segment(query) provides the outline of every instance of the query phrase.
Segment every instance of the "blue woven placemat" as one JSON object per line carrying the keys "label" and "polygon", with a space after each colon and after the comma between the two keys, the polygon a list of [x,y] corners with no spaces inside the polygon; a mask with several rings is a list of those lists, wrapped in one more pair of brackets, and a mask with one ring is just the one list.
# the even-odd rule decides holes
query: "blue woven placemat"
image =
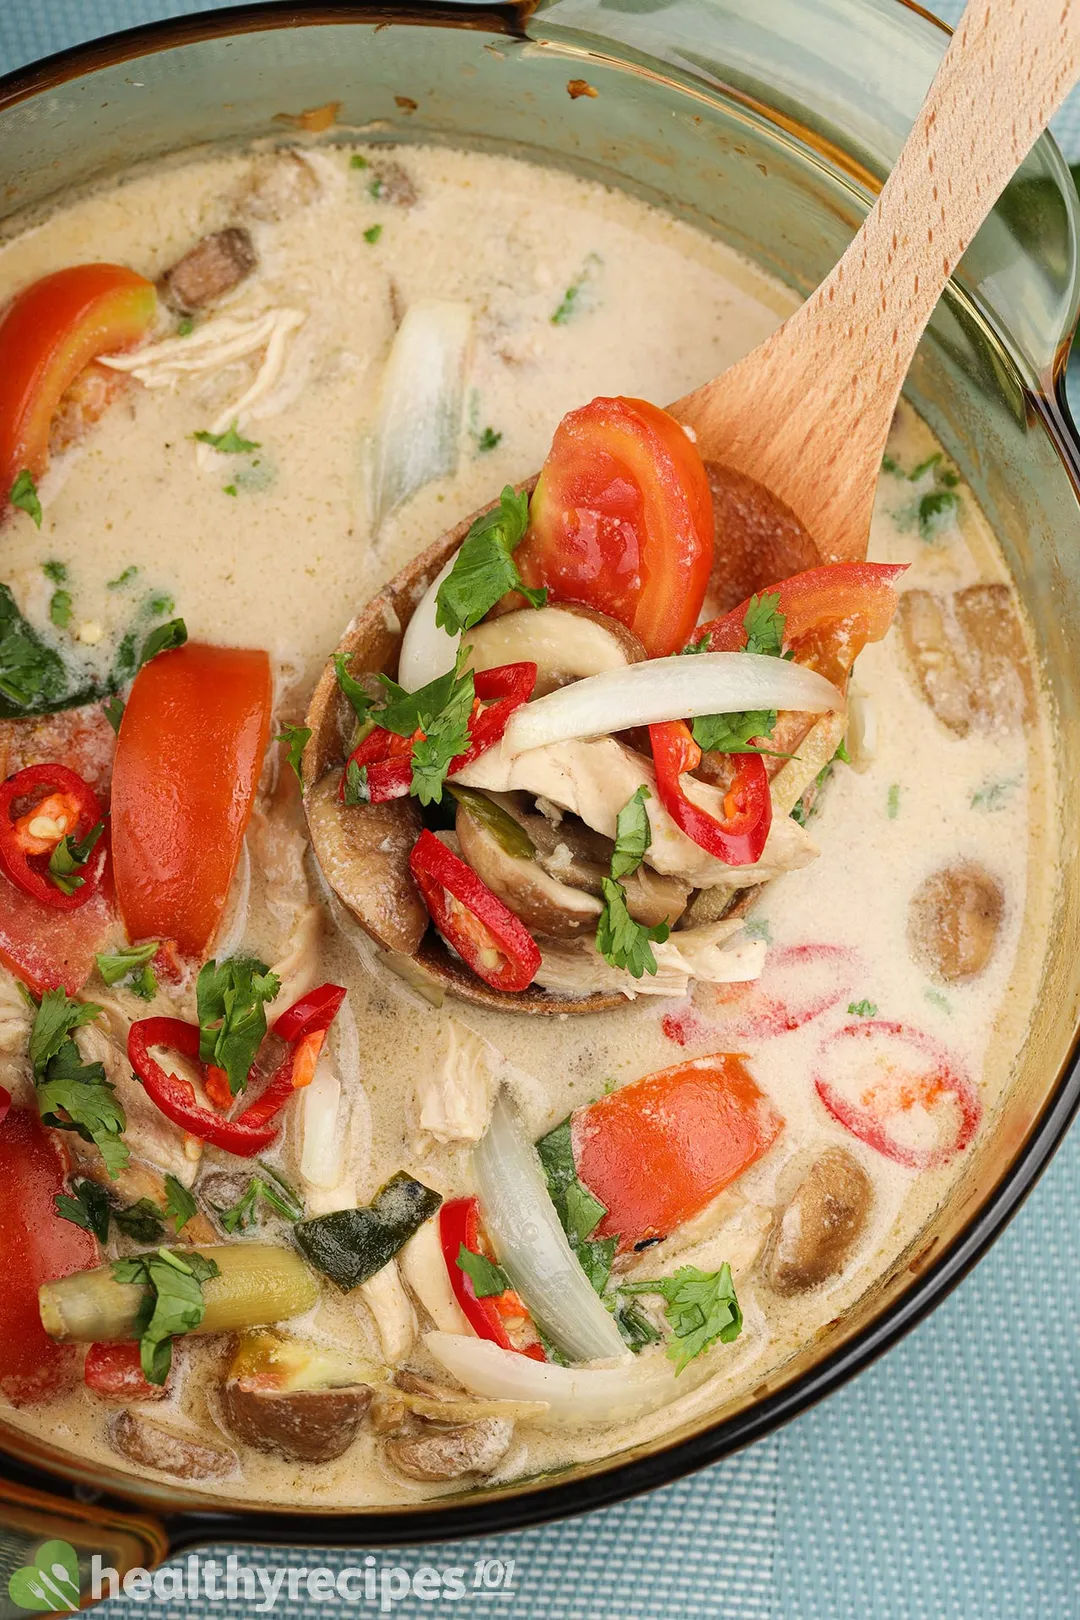
{"label": "blue woven placemat", "polygon": [[[1022,1212],[983,1264],[936,1313],[885,1358],[821,1406],[746,1452],[663,1491],[569,1523],[483,1541],[396,1550],[213,1549],[253,1564],[338,1571],[373,1557],[377,1599],[368,1602],[360,1576],[344,1584],[353,1597],[309,1597],[302,1579],[295,1600],[282,1590],[272,1614],[302,1620],[320,1613],[454,1614],[468,1620],[496,1611],[516,1620],[958,1620],[1080,1620],[1080,1133],[1073,1132]],[[172,0],[0,0],[0,72],[97,34],[200,8]],[[157,1620],[192,1620],[266,1612],[241,1593],[212,1603],[122,1600],[108,1609],[119,1617],[152,1612]],[[434,1599],[399,1595],[404,1577],[422,1569],[462,1571],[463,1596],[451,1582]],[[1070,159],[1080,159],[1080,104],[1075,97],[1052,126]],[[939,13],[955,22],[962,0],[937,0]]]}

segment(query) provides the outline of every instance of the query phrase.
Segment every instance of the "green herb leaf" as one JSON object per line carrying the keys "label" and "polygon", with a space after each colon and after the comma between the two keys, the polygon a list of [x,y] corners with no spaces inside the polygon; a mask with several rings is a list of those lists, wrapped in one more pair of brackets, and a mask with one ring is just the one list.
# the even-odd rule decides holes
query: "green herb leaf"
{"label": "green herb leaf", "polygon": [[24,468],[17,474],[10,491],[10,501],[12,505],[28,514],[40,530],[43,513],[35,482],[29,470]]}
{"label": "green herb leaf", "polygon": [[989,812],[997,812],[1004,808],[1020,781],[1016,777],[988,782],[974,793],[970,801],[972,809],[982,809]]}
{"label": "green herb leaf", "polygon": [[357,153],[353,153],[350,159],[350,167],[355,170],[360,170],[365,169],[369,166],[366,157]]}
{"label": "green herb leaf", "polygon": [[641,978],[645,971],[654,976],[658,968],[650,944],[665,942],[670,933],[670,927],[665,922],[650,928],[635,921],[629,914],[622,884],[606,876],[601,882],[605,904],[598,923],[596,940],[597,950],[611,966],[624,969],[635,978]]}
{"label": "green herb leaf", "polygon": [[198,1207],[195,1199],[189,1190],[172,1173],[166,1173],[164,1180],[166,1195],[165,1213],[167,1217],[174,1220],[176,1233],[181,1232],[186,1224],[198,1213]]}
{"label": "green herb leaf", "polygon": [[355,759],[350,759],[346,768],[343,801],[347,807],[370,803],[371,797],[368,782],[367,766],[359,766]]}
{"label": "green herb leaf", "polygon": [[350,704],[358,721],[365,722],[374,702],[359,681],[346,669],[349,655],[339,652],[334,654],[334,661],[336,676],[339,688]]}
{"label": "green herb leaf", "polygon": [[46,577],[55,584],[60,585],[66,583],[68,576],[68,570],[66,565],[59,561],[51,560],[42,564],[42,570]]}
{"label": "green herb leaf", "polygon": [[559,326],[567,324],[575,314],[580,313],[591,306],[590,292],[597,273],[602,266],[602,261],[599,255],[591,252],[586,258],[581,272],[566,288],[562,299],[551,316],[551,324]]}
{"label": "green herb leaf", "polygon": [[708,651],[710,639],[708,633],[704,634],[695,642],[688,643],[677,656],[690,656],[700,654]]}
{"label": "green herb leaf", "polygon": [[894,783],[889,786],[887,797],[887,815],[889,819],[896,819],[899,810],[900,800],[900,787],[898,783]]}
{"label": "green herb leaf", "polygon": [[649,1345],[661,1341],[663,1335],[636,1305],[617,1291],[604,1300],[611,1311],[621,1336],[630,1349],[636,1354]]}
{"label": "green herb leaf", "polygon": [[864,999],[857,1002],[851,1002],[847,1008],[848,1015],[866,1018],[876,1018],[878,1011],[877,1003]]}
{"label": "green herb leaf", "polygon": [[482,453],[493,451],[502,440],[503,435],[502,431],[496,432],[491,426],[487,426],[476,437],[477,450]]}
{"label": "green herb leaf", "polygon": [[263,1202],[285,1219],[295,1222],[303,1218],[305,1212],[303,1202],[295,1191],[285,1180],[262,1161],[258,1161],[262,1175],[252,1177],[245,1191],[235,1205],[227,1208],[216,1208],[215,1212],[224,1230],[230,1234],[244,1230],[257,1221],[259,1205]]}
{"label": "green herb leaf", "polygon": [[53,1199],[58,1216],[88,1231],[102,1244],[107,1243],[111,1210],[109,1195],[104,1187],[88,1178],[72,1182],[72,1196],[57,1194]]}
{"label": "green herb leaf", "polygon": [[507,485],[502,492],[499,505],[476,519],[456,556],[453,568],[440,587],[436,599],[436,624],[453,636],[480,622],[492,607],[509,591],[520,591],[533,606],[539,608],[547,602],[547,589],[531,589],[523,585],[513,554],[524,537],[528,524],[528,497]]}
{"label": "green herb leaf", "polygon": [[374,224],[362,233],[365,241],[372,245],[376,244],[380,239],[383,229],[382,224]]}
{"label": "green herb leaf", "polygon": [[135,565],[129,565],[114,579],[107,582],[107,588],[113,592],[122,588],[138,575],[140,569]]}
{"label": "green herb leaf", "polygon": [[645,801],[651,797],[649,790],[643,783],[617,814],[615,848],[611,857],[610,872],[612,879],[622,879],[638,869],[651,843],[651,827]]}
{"label": "green herb leaf", "polygon": [[[121,1137],[126,1125],[124,1110],[116,1098],[114,1088],[107,1080],[102,1063],[83,1064],[74,1040],[67,1036],[48,1060],[36,1087],[38,1105],[43,1123],[75,1132],[83,1139],[96,1145],[113,1180],[126,1165],[130,1155]],[[80,1024],[89,1021],[81,1017]],[[32,1032],[31,1049],[35,1041]]]}
{"label": "green herb leaf", "polygon": [[160,1243],[164,1236],[165,1228],[161,1209],[145,1196],[127,1208],[113,1210],[112,1215],[116,1226],[123,1235],[138,1243],[149,1244]]}
{"label": "green herb leaf", "polygon": [[85,879],[81,874],[84,870],[95,847],[104,833],[104,821],[96,824],[82,840],[77,840],[70,834],[60,839],[53,850],[48,863],[48,871],[53,884],[66,895],[71,896],[84,885]]}
{"label": "green herb leaf", "polygon": [[222,433],[216,435],[204,430],[194,433],[193,438],[199,442],[207,444],[220,453],[225,454],[247,454],[261,447],[260,442],[249,440],[241,436],[237,430],[239,424],[234,420],[230,427]]}
{"label": "green herb leaf", "polygon": [[261,962],[253,958],[231,958],[219,964],[211,959],[200,971],[196,985],[201,1060],[225,1070],[234,1097],[245,1088],[254,1057],[266,1033],[265,1003],[273,1000],[280,990],[280,980]]}
{"label": "green herb leaf", "polygon": [[0,583],[0,719],[20,718],[30,714],[44,714],[90,702],[96,694],[94,679],[88,673],[83,687],[74,686],[64,662],[20,613],[8,586]]}
{"label": "green herb leaf", "polygon": [[63,987],[45,991],[37,1007],[29,1041],[29,1056],[36,1081],[44,1078],[49,1063],[75,1030],[94,1021],[102,1012],[102,1007],[91,1002],[80,1002],[68,997]]}
{"label": "green herb leaf", "polygon": [[779,608],[780,592],[766,592],[751,597],[743,621],[748,636],[744,651],[771,656],[781,656],[786,618]]}
{"label": "green herb leaf", "polygon": [[763,710],[701,716],[694,719],[692,729],[694,739],[705,753],[714,750],[724,753],[751,753],[764,754],[772,751],[751,743],[750,738],[770,738],[777,721],[777,710]]}
{"label": "green herb leaf", "polygon": [[185,622],[182,618],[176,618],[154,629],[144,642],[138,663],[140,669],[161,652],[179,648],[187,642],[188,634]]}
{"label": "green herb leaf", "polygon": [[390,697],[388,704],[371,715],[377,725],[400,736],[411,737],[418,731],[424,732],[413,744],[411,793],[424,805],[441,802],[443,783],[452,760],[467,749],[469,738],[468,724],[475,696],[474,678],[471,672],[460,673],[464,652],[460,647],[454,668],[411,695],[384,676],[380,678]]}
{"label": "green herb leaf", "polygon": [[607,1212],[606,1207],[576,1178],[566,1186],[564,1197],[565,1217],[565,1230],[573,1245],[579,1245],[587,1241]]}
{"label": "green herb leaf", "polygon": [[96,955],[95,960],[99,972],[106,985],[113,986],[130,977],[138,975],[153,959],[160,947],[160,941],[151,941],[139,945],[122,948],[118,951]]}
{"label": "green herb leaf", "polygon": [[497,1297],[510,1289],[510,1283],[504,1271],[496,1264],[483,1255],[470,1250],[462,1243],[456,1261],[457,1267],[472,1279],[474,1292],[477,1298]]}
{"label": "green herb leaf", "polygon": [[117,697],[113,697],[103,704],[103,712],[114,733],[118,735],[125,710],[125,703]]}
{"label": "green herb leaf", "polygon": [[65,629],[69,626],[72,616],[72,598],[70,592],[61,589],[54,592],[51,598],[49,608],[49,617],[52,624],[59,629]]}
{"label": "green herb leaf", "polygon": [[552,1201],[569,1242],[595,1291],[602,1295],[607,1284],[617,1245],[617,1238],[594,1240],[589,1236],[606,1214],[606,1209],[577,1178],[573,1155],[570,1119],[566,1119],[536,1144]]}
{"label": "green herb leaf", "polygon": [[753,939],[760,939],[768,943],[772,942],[771,929],[768,919],[761,917],[751,917],[746,919],[743,930],[746,937]]}
{"label": "green herb leaf", "polygon": [[673,1277],[653,1281],[625,1282],[619,1286],[622,1294],[657,1294],[665,1299],[665,1314],[674,1332],[674,1341],[667,1351],[679,1374],[692,1359],[716,1342],[730,1343],[740,1335],[743,1320],[734,1289],[729,1265],[725,1262],[717,1272],[707,1273],[694,1266],[682,1266]]}
{"label": "green herb leaf", "polygon": [[183,337],[189,336],[193,332],[195,324],[193,317],[189,316],[181,317],[176,330],[178,336]]}
{"label": "green herb leaf", "polygon": [[958,518],[960,502],[955,491],[947,488],[934,490],[920,497],[918,505],[918,525],[920,537],[930,544],[937,540],[944,531],[954,526]]}
{"label": "green herb leaf", "polygon": [[293,771],[303,790],[303,779],[301,763],[304,750],[312,735],[311,729],[304,726],[285,726],[280,734],[273,739],[287,745],[287,764]]}

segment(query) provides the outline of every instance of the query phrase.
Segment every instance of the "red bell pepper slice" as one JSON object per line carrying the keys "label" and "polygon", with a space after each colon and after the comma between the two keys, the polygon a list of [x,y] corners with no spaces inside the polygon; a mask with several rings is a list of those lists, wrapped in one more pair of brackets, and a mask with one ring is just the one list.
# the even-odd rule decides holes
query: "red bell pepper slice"
{"label": "red bell pepper slice", "polygon": [[503,1349],[515,1351],[541,1361],[546,1359],[541,1345],[535,1342],[521,1349],[512,1342],[504,1326],[504,1320],[528,1320],[528,1313],[521,1299],[512,1288],[497,1296],[477,1297],[471,1277],[457,1263],[461,1247],[493,1259],[480,1220],[478,1200],[474,1197],[463,1197],[443,1203],[438,1214],[440,1242],[452,1290],[463,1313],[479,1337],[489,1340]]}
{"label": "red bell pepper slice", "polygon": [[96,356],[129,348],[148,333],[156,315],[157,299],[153,283],[124,266],[98,263],[72,266],[43,277],[15,295],[0,318],[0,350],[5,360],[0,372],[0,512],[7,503],[9,492],[19,472],[25,468],[37,480],[47,464],[50,426],[61,397],[78,375]]}
{"label": "red bell pepper slice", "polygon": [[426,828],[410,853],[410,868],[438,931],[476,975],[494,989],[518,993],[531,984],[541,964],[541,951],[523,924],[483,882],[472,869]]}
{"label": "red bell pepper slice", "polygon": [[614,618],[634,631],[652,658],[674,654],[685,645],[702,607],[712,566],[714,543],[713,500],[700,454],[679,423],[669,413],[639,398],[598,398],[562,418],[531,500],[529,528],[514,557],[525,585],[548,588],[552,600],[578,602]]}
{"label": "red bell pepper slice", "polygon": [[272,692],[270,663],[266,652],[192,643],[158,655],[141,669],[133,685],[118,736],[112,788],[113,866],[121,913],[130,939],[173,939],[183,956],[201,957],[218,929],[249,821],[268,740]]}
{"label": "red bell pepper slice", "polygon": [[[785,615],[784,647],[794,653],[795,661],[815,669],[836,684],[841,681],[866,643],[883,638],[892,622],[899,599],[895,584],[907,564],[839,563],[808,570],[766,588],[768,593],[779,593],[779,611]],[[698,627],[692,639],[708,636],[708,651],[740,651],[748,640],[744,621],[749,599],[724,616]]]}
{"label": "red bell pepper slice", "polygon": [[128,1039],[128,1059],[152,1102],[177,1126],[209,1144],[242,1157],[253,1157],[264,1151],[278,1134],[278,1126],[263,1123],[249,1124],[243,1114],[234,1120],[227,1120],[198,1103],[193,1086],[187,1081],[164,1070],[149,1053],[152,1046],[173,1049],[193,1063],[199,1064],[200,1031],[198,1025],[172,1018],[158,1017],[138,1021],[131,1026]]}
{"label": "red bell pepper slice", "polygon": [[722,802],[726,818],[721,822],[691,800],[685,793],[680,779],[683,774],[694,770],[701,761],[701,750],[682,720],[649,726],[659,797],[667,813],[693,842],[728,865],[750,865],[760,859],[771,826],[772,805],[767,774],[760,754],[731,755],[736,772]]}
{"label": "red bell pepper slice", "polygon": [[134,1401],[162,1400],[168,1392],[167,1385],[151,1385],[142,1373],[140,1345],[136,1340],[123,1342],[93,1343],[88,1347],[84,1364],[84,1381],[87,1388],[103,1399],[127,1403]]}
{"label": "red bell pepper slice", "polygon": [[[452,760],[447,774],[452,776],[476,760],[502,737],[512,713],[529,699],[535,687],[539,667],[533,662],[519,662],[478,673],[474,678],[475,701],[469,723],[470,745],[463,753]],[[369,801],[376,804],[407,795],[412,787],[412,744],[424,734],[419,731],[407,739],[377,727],[361,741],[347,762],[339,788],[339,798],[344,800],[350,763],[365,768]]]}
{"label": "red bell pepper slice", "polygon": [[[0,785],[0,866],[14,885],[32,899],[50,910],[67,913],[77,911],[91,900],[100,887],[107,857],[107,842],[100,836],[79,874],[82,883],[69,896],[55,884],[48,871],[48,860],[61,838],[71,835],[80,841],[105,820],[103,807],[94,790],[75,772],[60,764],[44,763],[24,768]],[[36,835],[33,828],[42,819],[51,821],[60,830],[57,836]]]}
{"label": "red bell pepper slice", "polygon": [[54,1196],[65,1191],[66,1159],[40,1121],[36,1110],[13,1108],[0,1127],[0,1313],[0,1391],[17,1406],[45,1400],[75,1387],[79,1376],[74,1346],[57,1344],[46,1335],[38,1312],[38,1290],[42,1283],[97,1266],[99,1250],[93,1235],[57,1215]]}
{"label": "red bell pepper slice", "polygon": [[328,1030],[345,999],[347,992],[345,988],[327,982],[304,995],[277,1018],[272,1027],[272,1033],[284,1040],[293,1042],[319,1031]]}
{"label": "red bell pepper slice", "polygon": [[783,1128],[784,1119],[758,1087],[739,1056],[721,1053],[673,1066],[608,1094],[571,1115],[571,1142],[577,1176],[608,1211],[594,1234],[598,1238],[618,1236],[621,1251],[649,1238],[664,1237],[701,1210],[768,1150]]}
{"label": "red bell pepper slice", "polygon": [[[982,1104],[972,1083],[939,1044],[923,1032],[893,1021],[874,1019],[845,1024],[823,1043],[814,1089],[828,1111],[849,1132],[887,1158],[910,1169],[922,1171],[943,1166],[972,1142],[982,1116]],[[931,1146],[925,1141],[929,1125],[937,1139]]]}
{"label": "red bell pepper slice", "polygon": [[260,1127],[276,1116],[291,1098],[294,1092],[310,1084],[326,1038],[326,1029],[314,1030],[300,1038],[278,1066],[260,1097],[245,1110],[240,1119],[247,1127]]}

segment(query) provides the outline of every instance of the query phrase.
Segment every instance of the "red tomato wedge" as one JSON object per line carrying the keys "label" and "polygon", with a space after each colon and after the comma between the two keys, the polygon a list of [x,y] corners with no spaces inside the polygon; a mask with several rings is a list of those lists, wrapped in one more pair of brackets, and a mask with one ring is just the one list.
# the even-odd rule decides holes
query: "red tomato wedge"
{"label": "red tomato wedge", "polygon": [[571,1116],[571,1139],[576,1171],[580,1180],[608,1210],[593,1236],[619,1236],[621,1250],[648,1238],[665,1236],[697,1213],[768,1150],[785,1124],[736,1055],[716,1054],[665,1069],[597,1100]]}
{"label": "red tomato wedge", "polygon": [[[779,610],[785,615],[784,649],[793,651],[796,661],[813,668],[835,682],[849,671],[857,655],[868,642],[882,639],[890,626],[899,601],[895,582],[907,567],[903,564],[839,563],[805,571],[767,588],[780,594]],[[694,633],[695,640],[707,634],[710,651],[740,650],[745,644],[748,636],[743,622],[749,603],[749,598],[723,617],[701,626]]]}
{"label": "red tomato wedge", "polygon": [[219,926],[251,812],[268,739],[272,692],[270,661],[265,652],[191,643],[153,658],[137,675],[122,720],[115,757],[112,793],[112,841],[114,877],[121,912],[130,939],[169,938],[184,956],[203,957]]}
{"label": "red tomato wedge", "polygon": [[64,912],[48,908],[20,890],[0,871],[0,962],[39,997],[46,989],[62,987],[73,996],[83,987],[93,970],[95,953],[105,948],[113,917],[113,902],[107,872],[104,886],[97,889],[89,900],[76,911]]}
{"label": "red tomato wedge", "polygon": [[713,502],[701,457],[679,423],[665,411],[640,399],[600,398],[566,416],[559,425],[531,502],[529,530],[514,555],[523,580],[530,587],[546,586],[553,600],[576,602],[613,617],[635,632],[652,658],[676,653],[687,641],[701,611],[713,561]]}
{"label": "red tomato wedge", "polygon": [[140,1344],[136,1341],[93,1343],[88,1348],[84,1365],[84,1381],[88,1389],[104,1399],[122,1402],[163,1399],[168,1392],[167,1385],[151,1385],[142,1373]]}
{"label": "red tomato wedge", "polygon": [[56,1214],[53,1197],[65,1190],[65,1160],[33,1110],[14,1108],[0,1126],[0,1276],[0,1390],[15,1406],[43,1401],[74,1387],[78,1379],[75,1348],[49,1340],[42,1326],[38,1306],[39,1285],[98,1264],[98,1245],[92,1235]]}
{"label": "red tomato wedge", "polygon": [[47,463],[50,425],[61,397],[80,372],[97,356],[127,349],[146,336],[156,316],[157,296],[153,283],[124,266],[96,263],[67,267],[44,277],[17,293],[0,318],[0,490],[0,498],[4,503],[19,471],[27,469],[36,480]]}

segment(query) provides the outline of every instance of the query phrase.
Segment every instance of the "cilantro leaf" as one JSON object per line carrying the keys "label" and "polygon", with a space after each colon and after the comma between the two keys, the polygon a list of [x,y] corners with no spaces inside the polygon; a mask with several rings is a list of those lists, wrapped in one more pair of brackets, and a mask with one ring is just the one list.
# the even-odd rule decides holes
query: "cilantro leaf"
{"label": "cilantro leaf", "polygon": [[64,589],[59,589],[52,594],[49,607],[49,617],[52,624],[59,629],[65,629],[69,626],[72,616],[72,600],[71,593]]}
{"label": "cilantro leaf", "polygon": [[921,539],[929,543],[936,541],[944,531],[955,525],[959,512],[959,498],[953,489],[935,489],[922,496],[918,503],[918,526]]}
{"label": "cilantro leaf", "polygon": [[693,720],[692,731],[694,739],[704,752],[715,750],[724,753],[764,753],[769,751],[751,744],[750,738],[770,738],[777,721],[777,710],[762,710],[700,716]]}
{"label": "cilantro leaf", "polygon": [[525,534],[528,523],[528,497],[507,485],[502,492],[499,505],[475,520],[456,556],[453,568],[440,587],[436,599],[436,624],[453,636],[479,623],[490,609],[509,591],[520,591],[534,607],[542,607],[548,598],[546,589],[531,589],[523,585],[513,554]]}
{"label": "cilantro leaf", "polygon": [[138,1243],[153,1244],[160,1243],[164,1235],[164,1222],[161,1209],[145,1196],[129,1207],[114,1209],[111,1214],[115,1225],[123,1235]]}
{"label": "cilantro leaf", "polygon": [[864,999],[857,1002],[851,1002],[847,1008],[848,1015],[869,1018],[875,1018],[879,1009],[874,1002]]}
{"label": "cilantro leaf", "polygon": [[113,1264],[113,1278],[120,1283],[141,1283],[146,1291],[134,1326],[140,1340],[140,1357],[143,1373],[149,1383],[164,1385],[171,1369],[173,1338],[191,1331],[200,1325],[205,1314],[202,1284],[220,1273],[216,1262],[195,1252],[182,1256],[163,1247],[157,1251]]}
{"label": "cilantro leaf", "polygon": [[144,999],[152,999],[157,990],[157,981],[150,964],[160,948],[160,942],[156,940],[124,948],[112,953],[96,954],[95,961],[99,972],[106,985],[113,986],[124,980],[129,980],[128,987]]}
{"label": "cilantro leaf", "polygon": [[184,1227],[198,1212],[198,1207],[195,1199],[189,1190],[171,1173],[166,1173],[164,1180],[166,1192],[165,1215],[174,1220],[176,1233],[182,1231]]}
{"label": "cilantro leaf", "polygon": [[503,432],[494,430],[491,426],[486,426],[476,437],[477,450],[482,453],[493,451],[501,441],[503,436]]}
{"label": "cilantro leaf", "polygon": [[140,569],[135,565],[129,565],[122,570],[119,576],[107,582],[107,588],[112,592],[122,588],[138,575]]}
{"label": "cilantro leaf", "polygon": [[636,1354],[648,1345],[660,1342],[662,1334],[634,1303],[617,1292],[604,1302],[611,1311],[617,1327],[625,1343]]}
{"label": "cilantro leaf", "polygon": [[105,1188],[88,1177],[72,1182],[72,1196],[57,1193],[54,1197],[55,1212],[62,1218],[90,1232],[103,1245],[108,1238],[111,1209],[109,1196]]}
{"label": "cilantro leaf", "polygon": [[104,832],[104,821],[97,823],[83,839],[78,841],[70,834],[61,838],[52,851],[48,865],[48,872],[53,883],[64,895],[71,896],[85,884],[85,878],[81,875],[93,851]]}
{"label": "cilantro leaf", "polygon": [[305,1206],[297,1193],[285,1180],[262,1161],[258,1161],[262,1175],[252,1177],[240,1199],[232,1207],[215,1207],[215,1212],[224,1230],[230,1234],[244,1230],[257,1221],[257,1208],[260,1202],[265,1202],[280,1216],[292,1222],[301,1219],[305,1212]]}
{"label": "cilantro leaf", "polygon": [[611,858],[611,878],[620,879],[633,873],[640,865],[651,843],[651,826],[644,802],[651,796],[648,788],[643,783],[617,814],[615,848]]}
{"label": "cilantro leaf", "polygon": [[653,1281],[623,1282],[619,1288],[622,1294],[657,1294],[665,1299],[665,1314],[674,1331],[674,1341],[667,1351],[679,1374],[692,1359],[716,1342],[730,1343],[740,1335],[743,1320],[734,1289],[729,1265],[725,1262],[716,1272],[707,1273],[694,1266],[682,1266],[673,1277]]}
{"label": "cilantro leaf", "polygon": [[42,570],[46,577],[54,584],[61,585],[67,583],[68,571],[66,564],[57,560],[50,560],[42,564]]}
{"label": "cilantro leaf", "polygon": [[372,706],[373,701],[359,681],[351,675],[346,667],[349,655],[337,651],[333,658],[338,686],[349,702],[358,721],[365,721]]}
{"label": "cilantro leaf", "polygon": [[211,959],[200,971],[196,985],[197,1006],[200,1029],[200,1060],[225,1070],[234,1097],[245,1088],[254,1057],[266,1033],[265,1003],[274,999],[280,989],[280,980],[261,962],[252,958],[231,958],[219,964]]}
{"label": "cilantro leaf", "polygon": [[97,1147],[113,1180],[131,1157],[121,1136],[127,1124],[124,1110],[116,1098],[114,1088],[106,1079],[104,1067],[100,1062],[84,1064],[74,1041],[68,1036],[47,1063],[43,1077],[36,1085],[38,1106],[43,1123],[74,1132]]}
{"label": "cilantro leaf", "polygon": [[494,1297],[505,1293],[510,1287],[509,1279],[501,1268],[482,1254],[469,1250],[462,1242],[456,1261],[458,1268],[471,1278],[476,1298]]}
{"label": "cilantro leaf", "polygon": [[747,641],[744,650],[748,652],[781,657],[786,617],[779,609],[780,595],[778,591],[752,595],[750,599],[743,621],[747,634]]}
{"label": "cilantro leaf", "polygon": [[238,433],[238,423],[234,420],[230,427],[222,433],[216,435],[204,430],[194,433],[193,438],[198,442],[207,444],[222,454],[246,454],[261,447],[260,442],[248,440]]}
{"label": "cilantro leaf", "polygon": [[670,926],[664,922],[649,928],[635,921],[629,914],[622,884],[606,876],[601,883],[605,904],[598,923],[596,939],[597,950],[611,966],[627,970],[633,978],[641,978],[645,971],[654,976],[658,968],[650,944],[665,942],[670,933]]}
{"label": "cilantro leaf", "polygon": [[570,1120],[566,1119],[537,1143],[536,1147],[555,1209],[572,1248],[595,1291],[602,1295],[608,1281],[617,1245],[617,1238],[594,1240],[589,1237],[608,1211],[577,1178],[573,1155]]}
{"label": "cilantro leaf", "polygon": [[186,643],[188,636],[186,625],[182,618],[176,618],[152,631],[144,642],[137,666],[141,668],[161,652],[181,647]]}
{"label": "cilantro leaf", "polygon": [[368,784],[367,765],[360,767],[354,759],[349,760],[345,773],[344,796],[344,804],[349,807],[370,802],[371,796]]}
{"label": "cilantro leaf", "polygon": [[11,487],[9,498],[12,505],[28,514],[40,530],[43,513],[35,482],[29,470],[24,468],[17,475]]}
{"label": "cilantro leaf", "polygon": [[710,636],[706,632],[696,641],[688,643],[677,656],[688,656],[700,654],[709,651]]}
{"label": "cilantro leaf", "polygon": [[372,245],[376,244],[382,235],[383,227],[381,223],[377,223],[365,229],[362,233],[365,241]]}
{"label": "cilantro leaf", "polygon": [[69,998],[63,988],[55,988],[44,992],[38,1005],[29,1040],[29,1056],[36,1081],[44,1078],[49,1063],[76,1029],[94,1021],[102,1012],[102,1007],[91,1002],[80,1002]]}
{"label": "cilantro leaf", "polygon": [[469,741],[468,724],[475,698],[473,672],[460,673],[464,654],[460,648],[455,667],[416,692],[409,693],[385,676],[380,677],[390,700],[384,708],[375,711],[372,717],[380,728],[410,738],[418,731],[424,733],[414,741],[412,753],[413,774],[410,792],[424,805],[441,802],[443,784],[452,760],[467,749]]}
{"label": "cilantro leaf", "polygon": [[59,654],[43,640],[19,611],[9,587],[0,583],[0,719],[18,718],[30,714],[44,714],[90,701],[94,695],[94,681],[87,675],[84,688],[76,689]]}
{"label": "cilantro leaf", "polygon": [[287,764],[293,771],[302,789],[304,785],[301,766],[303,752],[312,734],[311,728],[303,726],[288,726],[283,726],[283,731],[273,739],[287,745]]}
{"label": "cilantro leaf", "polygon": [[120,727],[125,709],[125,705],[122,700],[114,696],[103,705],[104,714],[115,734],[119,733]]}

